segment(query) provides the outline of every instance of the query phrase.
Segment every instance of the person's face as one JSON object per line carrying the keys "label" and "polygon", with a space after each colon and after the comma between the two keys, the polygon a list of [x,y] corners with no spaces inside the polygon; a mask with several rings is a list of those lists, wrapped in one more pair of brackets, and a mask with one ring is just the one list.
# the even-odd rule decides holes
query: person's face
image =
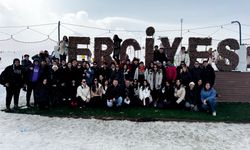
{"label": "person's face", "polygon": [[144,84],[145,87],[147,85],[147,81],[144,81],[143,85]]}
{"label": "person's face", "polygon": [[99,75],[99,80],[103,80],[103,76],[101,75]]}
{"label": "person's face", "polygon": [[161,53],[163,53],[163,48],[160,48],[159,51]]}
{"label": "person's face", "polygon": [[84,78],[82,81],[82,85],[86,86],[84,85],[86,85],[86,80]]}
{"label": "person's face", "polygon": [[97,64],[95,63],[93,63],[93,67],[96,68],[97,66]]}
{"label": "person's face", "polygon": [[166,86],[170,86],[169,82],[167,80],[166,85]]}
{"label": "person's face", "polygon": [[128,87],[130,86],[130,81],[127,80],[125,83],[125,86]]}
{"label": "person's face", "polygon": [[29,60],[29,56],[26,56],[25,59],[28,60]]}
{"label": "person's face", "polygon": [[108,80],[106,80],[104,84],[107,85],[108,85]]}
{"label": "person's face", "polygon": [[199,63],[197,62],[196,61],[194,65],[196,69],[197,68],[199,67]]}
{"label": "person's face", "polygon": [[116,80],[114,80],[113,83],[114,86],[117,86],[118,85],[118,81]]}
{"label": "person's face", "polygon": [[37,61],[35,61],[34,64],[37,65],[40,63]]}
{"label": "person's face", "polygon": [[98,82],[98,80],[96,79],[94,79],[94,83],[97,84]]}
{"label": "person's face", "polygon": [[142,63],[138,66],[143,67],[145,65]]}
{"label": "person's face", "polygon": [[67,64],[68,68],[71,68],[73,66],[71,65],[73,64],[69,63]]}
{"label": "person's face", "polygon": [[76,67],[78,63],[77,62],[75,59],[72,63],[72,66]]}
{"label": "person's face", "polygon": [[179,86],[180,86],[180,80],[176,80],[176,85]]}
{"label": "person's face", "polygon": [[15,66],[20,66],[20,61],[16,60],[14,63]]}
{"label": "person's face", "polygon": [[43,82],[44,85],[48,84],[47,83],[47,79],[44,79]]}
{"label": "person's face", "polygon": [[207,82],[205,86],[206,90],[209,90],[211,86],[210,86],[209,82],[208,84]]}
{"label": "person's face", "polygon": [[79,64],[78,63],[77,68],[81,68],[81,64]]}
{"label": "person's face", "polygon": [[90,68],[89,64],[86,64],[86,67],[87,69]]}
{"label": "person's face", "polygon": [[119,65],[116,65],[116,70],[119,70]]}
{"label": "person's face", "polygon": [[192,91],[194,89],[194,85],[192,84],[189,86]]}
{"label": "person's face", "polygon": [[183,53],[185,53],[185,48],[182,48],[181,51]]}
{"label": "person's face", "polygon": [[150,63],[150,67],[154,68],[152,67],[154,67],[154,63]]}
{"label": "person's face", "polygon": [[127,65],[124,65],[124,69],[127,69]]}
{"label": "person's face", "polygon": [[202,85],[202,80],[198,80],[198,85]]}
{"label": "person's face", "polygon": [[61,61],[62,66],[63,65],[66,65],[66,61]]}
{"label": "person's face", "polygon": [[155,72],[156,71],[157,71],[158,68],[155,64],[153,68]]}

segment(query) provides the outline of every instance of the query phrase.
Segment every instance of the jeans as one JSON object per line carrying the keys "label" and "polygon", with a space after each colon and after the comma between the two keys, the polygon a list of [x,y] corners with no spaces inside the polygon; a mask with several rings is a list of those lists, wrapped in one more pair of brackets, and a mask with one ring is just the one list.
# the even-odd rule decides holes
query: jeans
{"label": "jeans", "polygon": [[107,100],[107,106],[109,107],[113,107],[114,103],[116,106],[117,107],[118,107],[122,105],[123,100],[121,96],[117,98],[116,97],[115,101],[111,100]]}
{"label": "jeans", "polygon": [[209,99],[211,100],[207,100],[207,105],[203,104],[202,103],[202,107],[204,110],[208,110],[212,112],[212,113],[215,112],[216,112],[216,100],[214,99]]}

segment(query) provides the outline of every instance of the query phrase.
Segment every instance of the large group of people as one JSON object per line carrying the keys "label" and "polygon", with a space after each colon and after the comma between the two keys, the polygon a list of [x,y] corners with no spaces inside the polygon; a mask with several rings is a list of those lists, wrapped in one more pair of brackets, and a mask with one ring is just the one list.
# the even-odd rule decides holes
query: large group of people
{"label": "large group of people", "polygon": [[[169,109],[184,109],[192,111],[207,111],[216,117],[216,92],[213,87],[215,79],[215,74],[213,69],[206,59],[201,65],[197,60],[194,64],[190,64],[188,53],[185,52],[185,47],[182,48],[180,56],[177,55],[178,61],[176,66],[173,61],[169,60],[161,48],[155,46],[154,61],[147,66],[143,62],[136,58],[130,60],[120,61],[118,52],[114,54],[114,60],[110,65],[105,62],[99,66],[96,62],[90,63],[84,60],[78,61],[75,59],[66,62],[66,52],[61,51],[59,58],[52,56],[46,51],[42,51],[37,55],[33,56],[31,61],[27,53],[21,61],[17,58],[13,59],[13,64],[5,68],[1,74],[0,83],[6,87],[6,110],[11,111],[10,107],[12,98],[14,96],[14,109],[18,109],[19,94],[22,88],[26,93],[26,102],[27,107],[34,107],[40,109],[51,109],[65,105],[75,108],[94,107],[127,107],[132,106],[153,107]],[[116,37],[113,39],[118,39],[118,44],[115,43],[118,50],[121,39]],[[33,92],[34,104],[30,102],[32,92]],[[61,48],[67,44],[62,42]]]}

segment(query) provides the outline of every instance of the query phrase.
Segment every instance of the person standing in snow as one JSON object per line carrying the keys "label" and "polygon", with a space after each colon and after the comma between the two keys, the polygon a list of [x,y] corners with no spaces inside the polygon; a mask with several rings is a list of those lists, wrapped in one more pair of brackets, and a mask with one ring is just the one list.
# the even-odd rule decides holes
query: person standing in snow
{"label": "person standing in snow", "polygon": [[13,95],[14,97],[14,109],[18,109],[19,98],[20,90],[23,86],[24,84],[24,70],[22,66],[20,64],[20,60],[17,58],[15,58],[12,65],[6,67],[4,71],[1,74],[1,84],[3,84],[6,88],[6,111],[10,111],[10,106]]}

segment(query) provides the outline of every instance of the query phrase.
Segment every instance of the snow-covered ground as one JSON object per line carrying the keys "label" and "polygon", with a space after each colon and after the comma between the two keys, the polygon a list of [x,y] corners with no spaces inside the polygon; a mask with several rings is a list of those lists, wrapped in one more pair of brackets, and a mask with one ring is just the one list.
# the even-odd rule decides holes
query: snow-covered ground
{"label": "snow-covered ground", "polygon": [[[91,149],[96,150],[100,149],[117,150],[137,149],[144,150],[151,149],[162,150],[166,149],[173,150],[178,149],[185,150],[189,149],[191,150],[195,149],[200,150],[212,149],[217,150],[223,149],[230,150],[246,150],[250,149],[250,125],[248,124],[205,123],[171,122],[146,122],[114,121],[106,121],[91,119],[56,118],[45,117],[32,115],[16,114],[7,113],[0,111],[0,150],[87,150]],[[12,59],[21,54],[5,54],[0,63],[0,70],[10,63]],[[0,90],[0,107],[1,109],[5,107],[5,90],[1,85]],[[22,91],[20,98],[20,103],[25,105],[25,93]]]}

